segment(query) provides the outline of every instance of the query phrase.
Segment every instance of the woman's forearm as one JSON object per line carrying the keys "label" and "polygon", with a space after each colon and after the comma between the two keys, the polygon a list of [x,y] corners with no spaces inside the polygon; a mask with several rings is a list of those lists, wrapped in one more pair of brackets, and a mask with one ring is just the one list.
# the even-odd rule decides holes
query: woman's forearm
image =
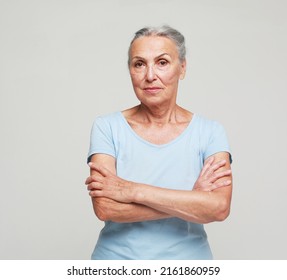
{"label": "woman's forearm", "polygon": [[136,183],[132,183],[129,189],[128,195],[130,202],[126,203],[115,201],[114,199],[103,197],[94,197],[93,202],[94,210],[98,218],[105,221],[110,220],[116,222],[135,222],[160,219],[171,217],[177,217],[189,221],[197,223],[207,223],[215,221],[222,221],[228,216],[230,208],[230,200],[231,186],[215,190],[211,192],[195,191],[172,190]]}
{"label": "woman's forearm", "polygon": [[[122,203],[106,197],[101,197],[93,198],[93,205],[95,213],[100,220],[105,221],[110,221],[123,223],[130,222],[138,222],[150,220],[162,219],[170,217],[177,217],[189,221],[197,223],[207,223],[215,221],[223,221],[228,215],[230,202],[227,195],[217,191],[210,192],[188,191],[178,191],[158,188],[146,185],[138,185],[138,192],[134,191],[133,193],[136,193],[133,198],[134,202],[128,203]],[[149,194],[153,192],[152,196]],[[224,191],[228,191],[226,188]]]}
{"label": "woman's forearm", "polygon": [[167,189],[157,188],[152,186],[139,184],[135,184],[132,200],[136,203],[147,206],[171,216],[174,216],[189,221],[197,223],[207,223],[215,221],[222,221],[229,215],[231,186],[212,191],[213,192],[191,191],[171,190]]}
{"label": "woman's forearm", "polygon": [[92,199],[94,211],[96,215],[100,220],[105,221],[110,221],[122,223],[135,222],[139,222],[143,221],[152,220],[162,219],[170,217],[170,215],[149,207],[147,206],[134,203],[124,203],[118,202],[112,199],[104,197],[94,197]]}

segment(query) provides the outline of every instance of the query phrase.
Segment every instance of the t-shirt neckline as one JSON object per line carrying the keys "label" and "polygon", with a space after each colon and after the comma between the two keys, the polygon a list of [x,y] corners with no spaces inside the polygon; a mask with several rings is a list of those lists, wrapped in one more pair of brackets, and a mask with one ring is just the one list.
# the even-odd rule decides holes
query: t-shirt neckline
{"label": "t-shirt neckline", "polygon": [[129,131],[139,140],[144,143],[150,146],[161,148],[169,146],[173,144],[183,138],[188,132],[190,130],[193,128],[196,117],[197,119],[197,114],[193,113],[193,114],[192,118],[187,126],[176,138],[172,140],[167,143],[163,144],[156,144],[148,141],[143,138],[135,132],[126,119],[121,111],[118,112],[118,113],[120,117]]}

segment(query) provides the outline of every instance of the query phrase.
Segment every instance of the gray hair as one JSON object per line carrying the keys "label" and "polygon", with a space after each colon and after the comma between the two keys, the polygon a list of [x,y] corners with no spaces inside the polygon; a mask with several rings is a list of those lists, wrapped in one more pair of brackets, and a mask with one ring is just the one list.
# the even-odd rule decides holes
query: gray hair
{"label": "gray hair", "polygon": [[136,32],[134,37],[131,42],[130,45],[128,52],[128,65],[130,65],[130,61],[131,57],[130,58],[131,47],[134,41],[139,38],[141,37],[150,36],[156,36],[165,37],[170,39],[176,44],[180,61],[182,62],[184,61],[186,56],[185,39],[183,35],[178,31],[174,29],[167,25],[164,25],[160,27],[145,27]]}

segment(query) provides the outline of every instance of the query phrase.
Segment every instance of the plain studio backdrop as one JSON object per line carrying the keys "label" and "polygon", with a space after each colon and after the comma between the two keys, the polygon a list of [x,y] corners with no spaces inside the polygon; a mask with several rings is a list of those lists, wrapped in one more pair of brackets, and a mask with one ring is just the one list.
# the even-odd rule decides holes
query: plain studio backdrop
{"label": "plain studio backdrop", "polygon": [[188,70],[185,80],[180,83],[178,103],[193,112],[219,121],[225,126],[232,149],[233,159],[234,189],[231,214],[227,221],[205,225],[215,259],[287,259],[287,219],[286,146],[287,40],[287,2],[283,0],[216,0],[101,0],[1,0],[0,5],[0,123],[1,127],[0,150],[0,259],[89,259],[102,225],[93,213],[92,207],[84,182],[89,173],[86,163],[91,125],[96,116],[124,109],[138,104],[131,86],[127,65],[127,50],[134,33],[143,26],[168,24],[182,32],[186,38]]}

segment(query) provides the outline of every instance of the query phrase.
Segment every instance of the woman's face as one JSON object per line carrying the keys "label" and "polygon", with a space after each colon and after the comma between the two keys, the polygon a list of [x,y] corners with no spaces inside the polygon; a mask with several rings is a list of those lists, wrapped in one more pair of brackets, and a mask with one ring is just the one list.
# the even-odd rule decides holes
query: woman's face
{"label": "woman's face", "polygon": [[129,69],[134,90],[138,99],[145,105],[161,105],[165,103],[175,104],[176,100],[178,85],[179,80],[184,78],[186,67],[186,62],[180,62],[177,48],[174,42],[168,38],[156,36],[150,36],[148,37],[140,37],[133,42],[130,52],[130,62]]}

